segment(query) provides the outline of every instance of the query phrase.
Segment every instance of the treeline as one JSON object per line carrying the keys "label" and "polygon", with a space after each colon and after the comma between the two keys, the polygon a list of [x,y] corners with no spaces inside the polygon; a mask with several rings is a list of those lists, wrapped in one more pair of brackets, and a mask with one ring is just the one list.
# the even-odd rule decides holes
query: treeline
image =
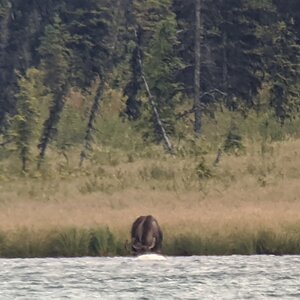
{"label": "treeline", "polygon": [[300,5],[298,0],[84,0],[0,0],[0,140],[2,147],[14,143],[22,161],[22,170],[27,171],[33,148],[38,147],[38,167],[43,162],[48,145],[56,139],[62,114],[67,112],[66,103],[72,93],[77,92],[86,100],[76,106],[78,118],[85,124],[85,131],[78,141],[82,146],[80,157],[81,164],[91,148],[97,115],[106,90],[121,90],[126,101],[119,117],[137,121],[145,137],[157,142],[164,141],[168,150],[172,152],[172,145],[169,138],[176,134],[176,125],[188,115],[195,115],[195,129],[201,136],[201,121],[203,114],[211,116],[221,107],[246,115],[251,109],[259,113],[271,113],[281,124],[299,115],[300,101],[299,93],[300,15]]}

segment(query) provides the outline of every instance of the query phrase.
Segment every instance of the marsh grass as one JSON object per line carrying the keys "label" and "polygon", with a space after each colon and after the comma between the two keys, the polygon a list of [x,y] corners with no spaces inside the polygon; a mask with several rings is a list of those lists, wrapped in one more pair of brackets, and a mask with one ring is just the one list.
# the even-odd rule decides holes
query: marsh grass
{"label": "marsh grass", "polygon": [[[300,184],[300,142],[296,128],[300,123],[288,124],[280,127],[266,116],[261,120],[251,116],[246,119],[238,118],[235,122],[239,124],[238,134],[242,136],[243,151],[223,151],[218,165],[214,166],[217,150],[224,145],[232,124],[232,116],[228,113],[217,116],[216,121],[206,120],[203,129],[203,138],[195,140],[187,135],[175,142],[176,155],[165,154],[160,145],[143,144],[142,140],[128,124],[112,119],[107,124],[104,119],[99,121],[98,142],[82,168],[78,167],[79,147],[70,147],[66,156],[50,146],[45,162],[40,171],[33,169],[26,175],[17,171],[20,165],[15,153],[9,154],[0,148],[0,255],[5,257],[125,255],[124,243],[129,238],[130,226],[138,215],[154,214],[165,231],[164,253],[172,255],[215,254],[260,254],[264,253],[283,254],[300,254]],[[108,130],[113,130],[113,136]]]}
{"label": "marsh grass", "polygon": [[53,256],[66,256],[70,257],[83,256],[87,255],[88,251],[89,243],[89,233],[87,229],[81,228],[77,228],[71,227],[54,233],[50,236],[49,243],[51,251]]}
{"label": "marsh grass", "polygon": [[123,255],[127,252],[122,242],[116,239],[116,237],[110,232],[108,228],[103,228],[97,227],[92,229],[88,229],[72,227],[65,228],[46,230],[38,230],[22,228],[12,232],[0,233],[0,257],[7,257],[11,258],[18,257],[22,258],[41,257],[69,257],[92,256],[106,256]]}
{"label": "marsh grass", "polygon": [[200,236],[192,233],[188,234],[183,234],[170,238],[164,246],[164,252],[169,255],[183,256],[190,255],[235,255],[271,254],[276,255],[291,254],[291,255],[300,253],[300,233],[296,234],[288,231],[278,233],[274,231],[265,229],[262,229],[256,232],[246,232],[240,231],[229,233],[229,236],[222,236],[222,233],[212,233],[208,236],[206,235]]}
{"label": "marsh grass", "polygon": [[24,227],[20,229],[3,233],[2,234],[3,238],[0,242],[0,255],[3,257],[7,257],[11,258],[16,257],[26,258],[35,257],[43,257],[47,256],[49,249],[47,241],[48,236],[34,230],[30,229]]}
{"label": "marsh grass", "polygon": [[[92,256],[119,256],[130,255],[129,249],[126,249],[126,241],[123,236],[116,232],[111,232],[108,227],[98,227],[86,229],[73,227],[49,230],[34,230],[22,229],[12,232],[1,233],[0,238],[0,257],[69,257]],[[236,230],[224,232],[205,232],[200,233],[190,232],[176,234],[176,227],[174,232],[168,232],[165,239],[162,253],[166,255],[184,256],[197,255],[228,255],[237,254],[242,255],[265,254],[281,255],[284,254],[300,254],[300,236],[299,231],[284,231],[276,232],[272,230],[261,229],[256,232]]]}
{"label": "marsh grass", "polygon": [[125,246],[125,241],[120,238],[119,240],[111,231],[110,231],[108,227],[102,228],[98,227],[100,228],[92,229],[90,232],[89,251],[89,255],[96,256],[104,256],[123,255],[128,254],[128,252]]}

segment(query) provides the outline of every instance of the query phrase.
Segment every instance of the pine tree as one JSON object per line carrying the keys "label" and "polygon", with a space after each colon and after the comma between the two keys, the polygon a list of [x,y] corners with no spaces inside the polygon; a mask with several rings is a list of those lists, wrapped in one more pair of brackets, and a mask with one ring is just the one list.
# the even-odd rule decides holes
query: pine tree
{"label": "pine tree", "polygon": [[[148,80],[150,90],[155,97],[158,110],[167,131],[167,133],[174,133],[175,129],[175,114],[176,96],[178,93],[180,86],[176,81],[179,70],[183,67],[183,65],[180,59],[176,54],[176,47],[178,46],[177,33],[177,25],[174,13],[170,13],[169,15],[159,22],[158,22],[154,28],[153,38],[149,42],[148,50],[145,55],[144,63],[145,75]],[[159,133],[155,134],[159,136]]]}
{"label": "pine tree", "polygon": [[[132,77],[125,89],[125,95],[128,96],[127,105],[127,112],[129,116],[135,119],[139,116],[142,102],[138,97],[142,98],[143,89],[147,92],[141,78],[146,79],[149,90],[153,98],[147,103],[143,104],[143,113],[145,116],[145,110],[148,106],[150,113],[150,120],[153,125],[153,130],[147,130],[150,135],[159,141],[164,137],[161,131],[161,126],[157,124],[157,117],[153,110],[157,110],[162,126],[166,129],[166,133],[174,132],[174,127],[175,117],[174,110],[175,104],[174,100],[178,90],[178,84],[176,83],[178,71],[182,66],[181,61],[177,55],[176,50],[178,46],[177,33],[177,25],[176,16],[172,11],[171,7],[172,1],[168,0],[160,1],[153,0],[151,1],[132,1],[128,27],[132,33],[132,44],[133,42],[131,63],[132,71]],[[139,69],[139,59],[143,70]]]}
{"label": "pine tree", "polygon": [[275,114],[281,123],[288,119],[298,116],[300,109],[300,85],[299,81],[300,73],[300,46],[297,42],[295,35],[290,29],[287,23],[282,21],[272,26],[274,36],[272,39],[269,50],[271,50],[273,55],[265,56],[268,57],[267,64],[269,75],[269,80],[271,84],[271,94],[270,105],[274,108]]}
{"label": "pine tree", "polygon": [[42,104],[42,99],[45,91],[42,82],[43,75],[39,70],[32,68],[27,70],[26,75],[19,78],[18,83],[19,87],[19,91],[16,96],[17,104],[17,113],[14,118],[17,150],[22,163],[22,172],[28,172],[28,164],[32,158],[31,149],[38,136],[40,127],[40,111]]}
{"label": "pine tree", "polygon": [[65,101],[65,97],[68,91],[69,85],[68,77],[69,69],[69,53],[66,46],[69,36],[68,34],[64,29],[60,19],[57,15],[53,25],[48,25],[45,30],[45,34],[41,40],[41,44],[39,48],[39,52],[42,58],[41,66],[45,72],[45,85],[48,87],[52,94],[52,102],[50,107],[49,116],[43,126],[43,131],[40,140],[39,148],[40,150],[38,165],[39,167],[44,158],[46,149],[49,143],[54,137],[57,130],[57,125],[59,121],[61,113],[63,109]]}
{"label": "pine tree", "polygon": [[107,40],[111,38],[109,34],[111,29],[111,25],[113,17],[113,9],[108,7],[108,1],[103,0],[101,1],[91,0],[87,1],[81,0],[77,0],[68,3],[62,14],[65,24],[66,29],[70,35],[67,45],[70,50],[71,48],[70,57],[71,63],[70,65],[71,75],[70,79],[73,85],[77,86],[84,89],[90,86],[92,81],[98,76],[104,75],[105,64],[107,63],[107,58],[110,54],[110,49],[108,45]]}
{"label": "pine tree", "polygon": [[10,21],[11,15],[11,9],[12,11],[11,5],[8,0],[6,1],[1,1],[0,4],[0,70],[1,68],[0,77],[0,133],[4,133],[4,127],[3,129],[4,124],[5,116],[11,109],[10,101],[8,99],[10,93],[7,84],[9,82],[8,77],[9,73],[4,71],[7,63],[6,58],[6,49],[8,42],[9,29],[8,29]]}
{"label": "pine tree", "polygon": [[[256,28],[256,35],[258,39],[262,41],[260,47],[256,48],[256,52],[261,58],[263,69],[264,82],[270,87],[270,97],[267,109],[273,109],[276,116],[282,124],[287,119],[297,115],[300,107],[298,77],[299,79],[299,56],[300,52],[299,44],[299,40],[296,35],[297,29],[294,22],[294,12],[290,7],[296,8],[291,1],[287,3],[280,1],[270,1],[266,0],[261,2],[257,1],[252,3],[252,8],[264,8],[264,14],[260,16],[260,26]],[[259,111],[261,103],[257,103]]]}
{"label": "pine tree", "polygon": [[117,51],[117,47],[119,24],[117,19],[123,2],[119,0],[110,1],[104,0],[101,1],[91,0],[87,2],[79,0],[70,4],[64,14],[67,21],[67,28],[71,35],[68,46],[72,49],[72,68],[71,66],[72,75],[71,82],[84,89],[90,86],[93,81],[98,83],[97,90],[93,101],[88,119],[86,131],[83,143],[83,148],[80,155],[80,166],[83,162],[86,157],[88,152],[92,147],[94,127],[105,85],[109,78],[110,73],[114,64],[115,55]]}

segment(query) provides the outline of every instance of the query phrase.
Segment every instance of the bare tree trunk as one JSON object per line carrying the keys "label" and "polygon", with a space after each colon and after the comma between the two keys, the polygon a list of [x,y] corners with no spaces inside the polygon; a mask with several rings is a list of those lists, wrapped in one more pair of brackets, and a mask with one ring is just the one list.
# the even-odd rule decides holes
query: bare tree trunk
{"label": "bare tree trunk", "polygon": [[225,31],[222,35],[223,58],[222,74],[223,86],[223,90],[226,94],[227,92],[228,88],[228,71],[227,54],[226,48],[227,44],[227,34]]}
{"label": "bare tree trunk", "polygon": [[201,94],[200,76],[201,60],[200,62],[201,56],[201,0],[195,0],[195,58],[194,81],[194,118],[195,116],[194,125],[194,130],[197,138],[198,136],[199,138],[201,131],[201,101],[200,92]]}
{"label": "bare tree trunk", "polygon": [[[154,98],[154,97],[151,92],[148,84],[143,71],[141,55],[139,45],[138,46],[138,62],[139,64],[141,77],[144,83],[148,96],[149,101],[151,105],[155,119],[163,138],[166,146],[167,150],[172,153],[173,152],[173,148],[162,122],[160,118]],[[138,41],[138,36],[136,30],[135,33],[137,41]]]}
{"label": "bare tree trunk", "polygon": [[173,152],[173,148],[171,143],[164,128],[159,115],[154,99],[153,95],[152,95],[147,82],[144,75],[142,75],[142,78],[145,85],[149,100],[152,107],[152,108],[157,124],[158,125],[164,140],[167,148],[169,152]]}
{"label": "bare tree trunk", "polygon": [[38,146],[39,150],[40,150],[37,165],[37,167],[39,170],[45,157],[45,153],[48,146],[57,131],[56,127],[60,119],[60,116],[63,110],[65,102],[64,96],[66,95],[67,91],[67,89],[65,85],[60,92],[55,95],[54,96],[53,104],[52,105],[50,109],[50,111],[48,119],[44,122],[42,135],[40,139],[40,142]]}
{"label": "bare tree trunk", "polygon": [[219,163],[221,159],[222,154],[222,150],[220,147],[217,152],[217,153],[214,163],[212,164],[216,167]]}
{"label": "bare tree trunk", "polygon": [[80,168],[83,164],[84,159],[87,157],[86,151],[91,150],[92,138],[92,132],[94,128],[94,124],[96,119],[97,113],[99,109],[100,105],[100,101],[102,97],[104,90],[105,85],[104,78],[99,75],[99,81],[96,93],[93,104],[91,108],[89,119],[85,135],[83,144],[83,148],[80,154],[80,162],[79,164]]}

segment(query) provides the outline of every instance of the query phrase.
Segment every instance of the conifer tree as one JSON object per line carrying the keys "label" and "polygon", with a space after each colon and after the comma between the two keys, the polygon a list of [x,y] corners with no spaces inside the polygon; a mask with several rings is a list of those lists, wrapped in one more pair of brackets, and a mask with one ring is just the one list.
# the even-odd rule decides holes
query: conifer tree
{"label": "conifer tree", "polygon": [[26,75],[19,78],[18,83],[19,87],[19,91],[16,96],[17,104],[17,114],[14,118],[15,123],[16,143],[19,154],[22,164],[22,172],[28,172],[28,163],[32,158],[31,149],[38,136],[40,127],[40,108],[42,105],[42,99],[44,92],[42,81],[43,74],[39,70],[32,68],[27,70]]}
{"label": "conifer tree", "polygon": [[299,78],[300,66],[299,68],[300,58],[300,20],[299,15],[300,9],[298,1],[290,0],[292,1],[274,0],[273,13],[273,18],[268,19],[269,22],[268,27],[264,27],[259,33],[262,37],[264,41],[264,46],[261,50],[261,54],[264,59],[265,64],[264,68],[267,75],[265,80],[270,87],[270,95],[269,108],[273,109],[276,117],[282,123],[289,119],[299,116],[300,107]]}
{"label": "conifer tree", "polygon": [[122,7],[122,1],[118,0],[111,1],[105,0],[99,1],[93,0],[87,1],[78,1],[70,4],[64,13],[67,20],[67,28],[71,35],[68,46],[72,49],[71,61],[72,60],[71,74],[72,72],[71,82],[84,89],[90,86],[93,81],[97,83],[97,89],[90,111],[87,123],[86,131],[83,143],[83,148],[80,155],[80,166],[82,164],[92,146],[93,138],[93,132],[98,111],[100,107],[100,103],[104,90],[105,85],[108,79],[113,66],[113,61],[116,51],[118,36],[119,24],[120,20],[118,20],[119,12]]}
{"label": "conifer tree", "polygon": [[[177,55],[176,48],[178,46],[177,31],[177,23],[174,14],[170,12],[167,16],[155,25],[153,36],[149,43],[148,49],[146,51],[144,62],[145,75],[149,83],[149,88],[155,97],[158,110],[166,129],[167,133],[174,133],[175,127],[175,110],[176,100],[175,98],[178,93],[180,86],[177,82],[177,77],[179,70],[183,67],[183,63]],[[159,132],[156,133],[159,137]]]}
{"label": "conifer tree", "polygon": [[44,124],[39,146],[40,151],[39,156],[38,165],[39,167],[44,158],[46,149],[49,143],[54,137],[57,130],[57,125],[59,121],[61,113],[63,109],[65,101],[65,97],[68,91],[69,84],[68,80],[69,64],[69,54],[66,45],[69,37],[62,24],[60,18],[56,15],[53,25],[48,25],[45,30],[45,34],[41,40],[41,44],[39,48],[39,52],[42,58],[41,66],[45,72],[45,84],[51,92],[52,96],[52,102],[50,106],[49,116]]}
{"label": "conifer tree", "polygon": [[[153,105],[155,105],[161,124],[168,133],[174,132],[174,127],[175,117],[174,110],[175,104],[174,100],[180,86],[176,83],[178,71],[182,66],[181,60],[177,55],[176,50],[178,46],[177,33],[177,26],[176,15],[171,11],[171,0],[158,1],[154,0],[152,1],[132,1],[130,22],[131,30],[133,34],[132,40],[135,45],[133,49],[131,63],[133,76],[130,81],[126,86],[125,93],[128,97],[127,104],[127,112],[129,115],[134,113],[133,119],[139,116],[139,110],[141,106],[141,102],[136,97],[142,93],[143,86],[141,79],[143,74],[153,99],[152,103],[144,104],[143,109],[149,106],[151,117],[150,117],[154,134],[148,129],[149,134],[156,140],[159,141],[163,138],[162,127],[157,124],[157,117],[154,112]],[[139,52],[143,71],[135,64],[139,61],[138,54]]]}
{"label": "conifer tree", "polygon": [[275,36],[272,40],[271,47],[273,54],[272,56],[268,56],[267,64],[269,73],[269,79],[271,86],[271,94],[270,105],[274,108],[275,114],[281,123],[284,123],[286,119],[290,119],[298,116],[300,109],[300,84],[299,80],[300,76],[300,45],[298,45],[294,34],[290,29],[287,23],[282,21],[272,26],[273,30],[272,31]]}

